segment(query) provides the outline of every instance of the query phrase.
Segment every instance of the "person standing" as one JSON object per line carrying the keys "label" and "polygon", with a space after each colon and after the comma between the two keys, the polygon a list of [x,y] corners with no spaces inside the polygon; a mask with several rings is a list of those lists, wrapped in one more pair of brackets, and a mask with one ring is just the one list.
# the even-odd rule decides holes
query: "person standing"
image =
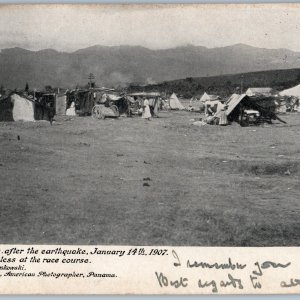
{"label": "person standing", "polygon": [[226,112],[227,106],[225,106],[222,108],[221,109],[219,113],[219,125],[224,126],[228,125],[228,121]]}
{"label": "person standing", "polygon": [[143,103],[144,108],[142,116],[143,119],[146,119],[150,121],[151,119],[151,114],[150,109],[149,102],[146,98],[146,100],[144,100],[144,105]]}
{"label": "person standing", "polygon": [[55,112],[54,107],[49,106],[48,109],[48,117],[51,127],[54,119]]}

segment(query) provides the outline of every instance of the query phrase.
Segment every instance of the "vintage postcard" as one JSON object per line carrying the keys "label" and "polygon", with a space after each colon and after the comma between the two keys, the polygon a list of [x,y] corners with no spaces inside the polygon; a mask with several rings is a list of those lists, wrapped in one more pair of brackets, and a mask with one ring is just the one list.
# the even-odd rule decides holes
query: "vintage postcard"
{"label": "vintage postcard", "polygon": [[288,294],[300,292],[300,183],[300,4],[150,4],[146,5],[62,4],[34,5],[0,5],[0,294]]}

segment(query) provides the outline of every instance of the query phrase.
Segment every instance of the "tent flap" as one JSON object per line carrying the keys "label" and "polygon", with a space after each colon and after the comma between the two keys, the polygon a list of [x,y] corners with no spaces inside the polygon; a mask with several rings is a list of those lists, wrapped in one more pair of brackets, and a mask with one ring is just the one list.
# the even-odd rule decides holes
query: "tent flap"
{"label": "tent flap", "polygon": [[248,95],[244,94],[233,94],[228,100],[226,103],[227,107],[226,113],[228,117],[235,108],[242,100],[242,99]]}

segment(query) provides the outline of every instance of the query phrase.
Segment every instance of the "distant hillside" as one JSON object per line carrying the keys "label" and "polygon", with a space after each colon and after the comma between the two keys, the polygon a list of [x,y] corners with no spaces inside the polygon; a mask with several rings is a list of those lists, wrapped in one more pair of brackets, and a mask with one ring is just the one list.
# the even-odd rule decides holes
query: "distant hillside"
{"label": "distant hillside", "polygon": [[235,92],[240,92],[241,82],[243,86],[243,91],[250,87],[271,87],[278,91],[295,86],[295,85],[300,84],[300,69],[289,69],[287,70],[278,70],[244,73],[230,75],[226,75],[210,77],[203,77],[193,78],[191,77],[184,79],[169,81],[159,84],[143,86],[136,86],[132,85],[129,87],[129,91],[156,91],[165,92],[169,94],[173,92],[188,98],[195,96],[199,96],[205,92],[222,96],[228,96]]}
{"label": "distant hillside", "polygon": [[52,49],[46,49],[38,51],[31,51],[20,48],[4,49],[0,51],[0,84],[8,88],[24,88],[27,81],[30,88],[41,88],[47,85],[70,88],[78,85],[85,85],[89,74],[93,73],[96,78],[96,83],[100,86],[114,87],[119,86],[127,86],[131,83],[142,84],[150,84],[190,77],[218,76],[224,74],[232,74],[268,70],[300,68],[300,53],[284,49],[267,49],[257,48],[241,44],[231,46],[209,49],[209,48],[191,45],[187,46],[161,50],[152,50],[138,46],[121,46],[115,47],[95,46],[69,53],[56,51]]}

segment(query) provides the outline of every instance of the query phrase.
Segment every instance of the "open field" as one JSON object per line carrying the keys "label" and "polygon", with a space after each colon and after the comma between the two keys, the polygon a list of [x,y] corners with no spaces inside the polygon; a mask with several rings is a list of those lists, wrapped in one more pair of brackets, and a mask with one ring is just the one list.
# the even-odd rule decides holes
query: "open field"
{"label": "open field", "polygon": [[95,120],[90,117],[60,118],[51,127],[48,122],[22,123],[0,123],[0,243],[67,244],[191,245],[200,246],[269,246],[300,245],[300,115],[293,114],[281,116],[289,125],[277,123],[273,125],[243,128],[236,124],[227,127],[215,126],[194,127],[190,119],[200,115],[186,112],[161,112],[161,117],[150,122],[139,118],[128,118]]}

